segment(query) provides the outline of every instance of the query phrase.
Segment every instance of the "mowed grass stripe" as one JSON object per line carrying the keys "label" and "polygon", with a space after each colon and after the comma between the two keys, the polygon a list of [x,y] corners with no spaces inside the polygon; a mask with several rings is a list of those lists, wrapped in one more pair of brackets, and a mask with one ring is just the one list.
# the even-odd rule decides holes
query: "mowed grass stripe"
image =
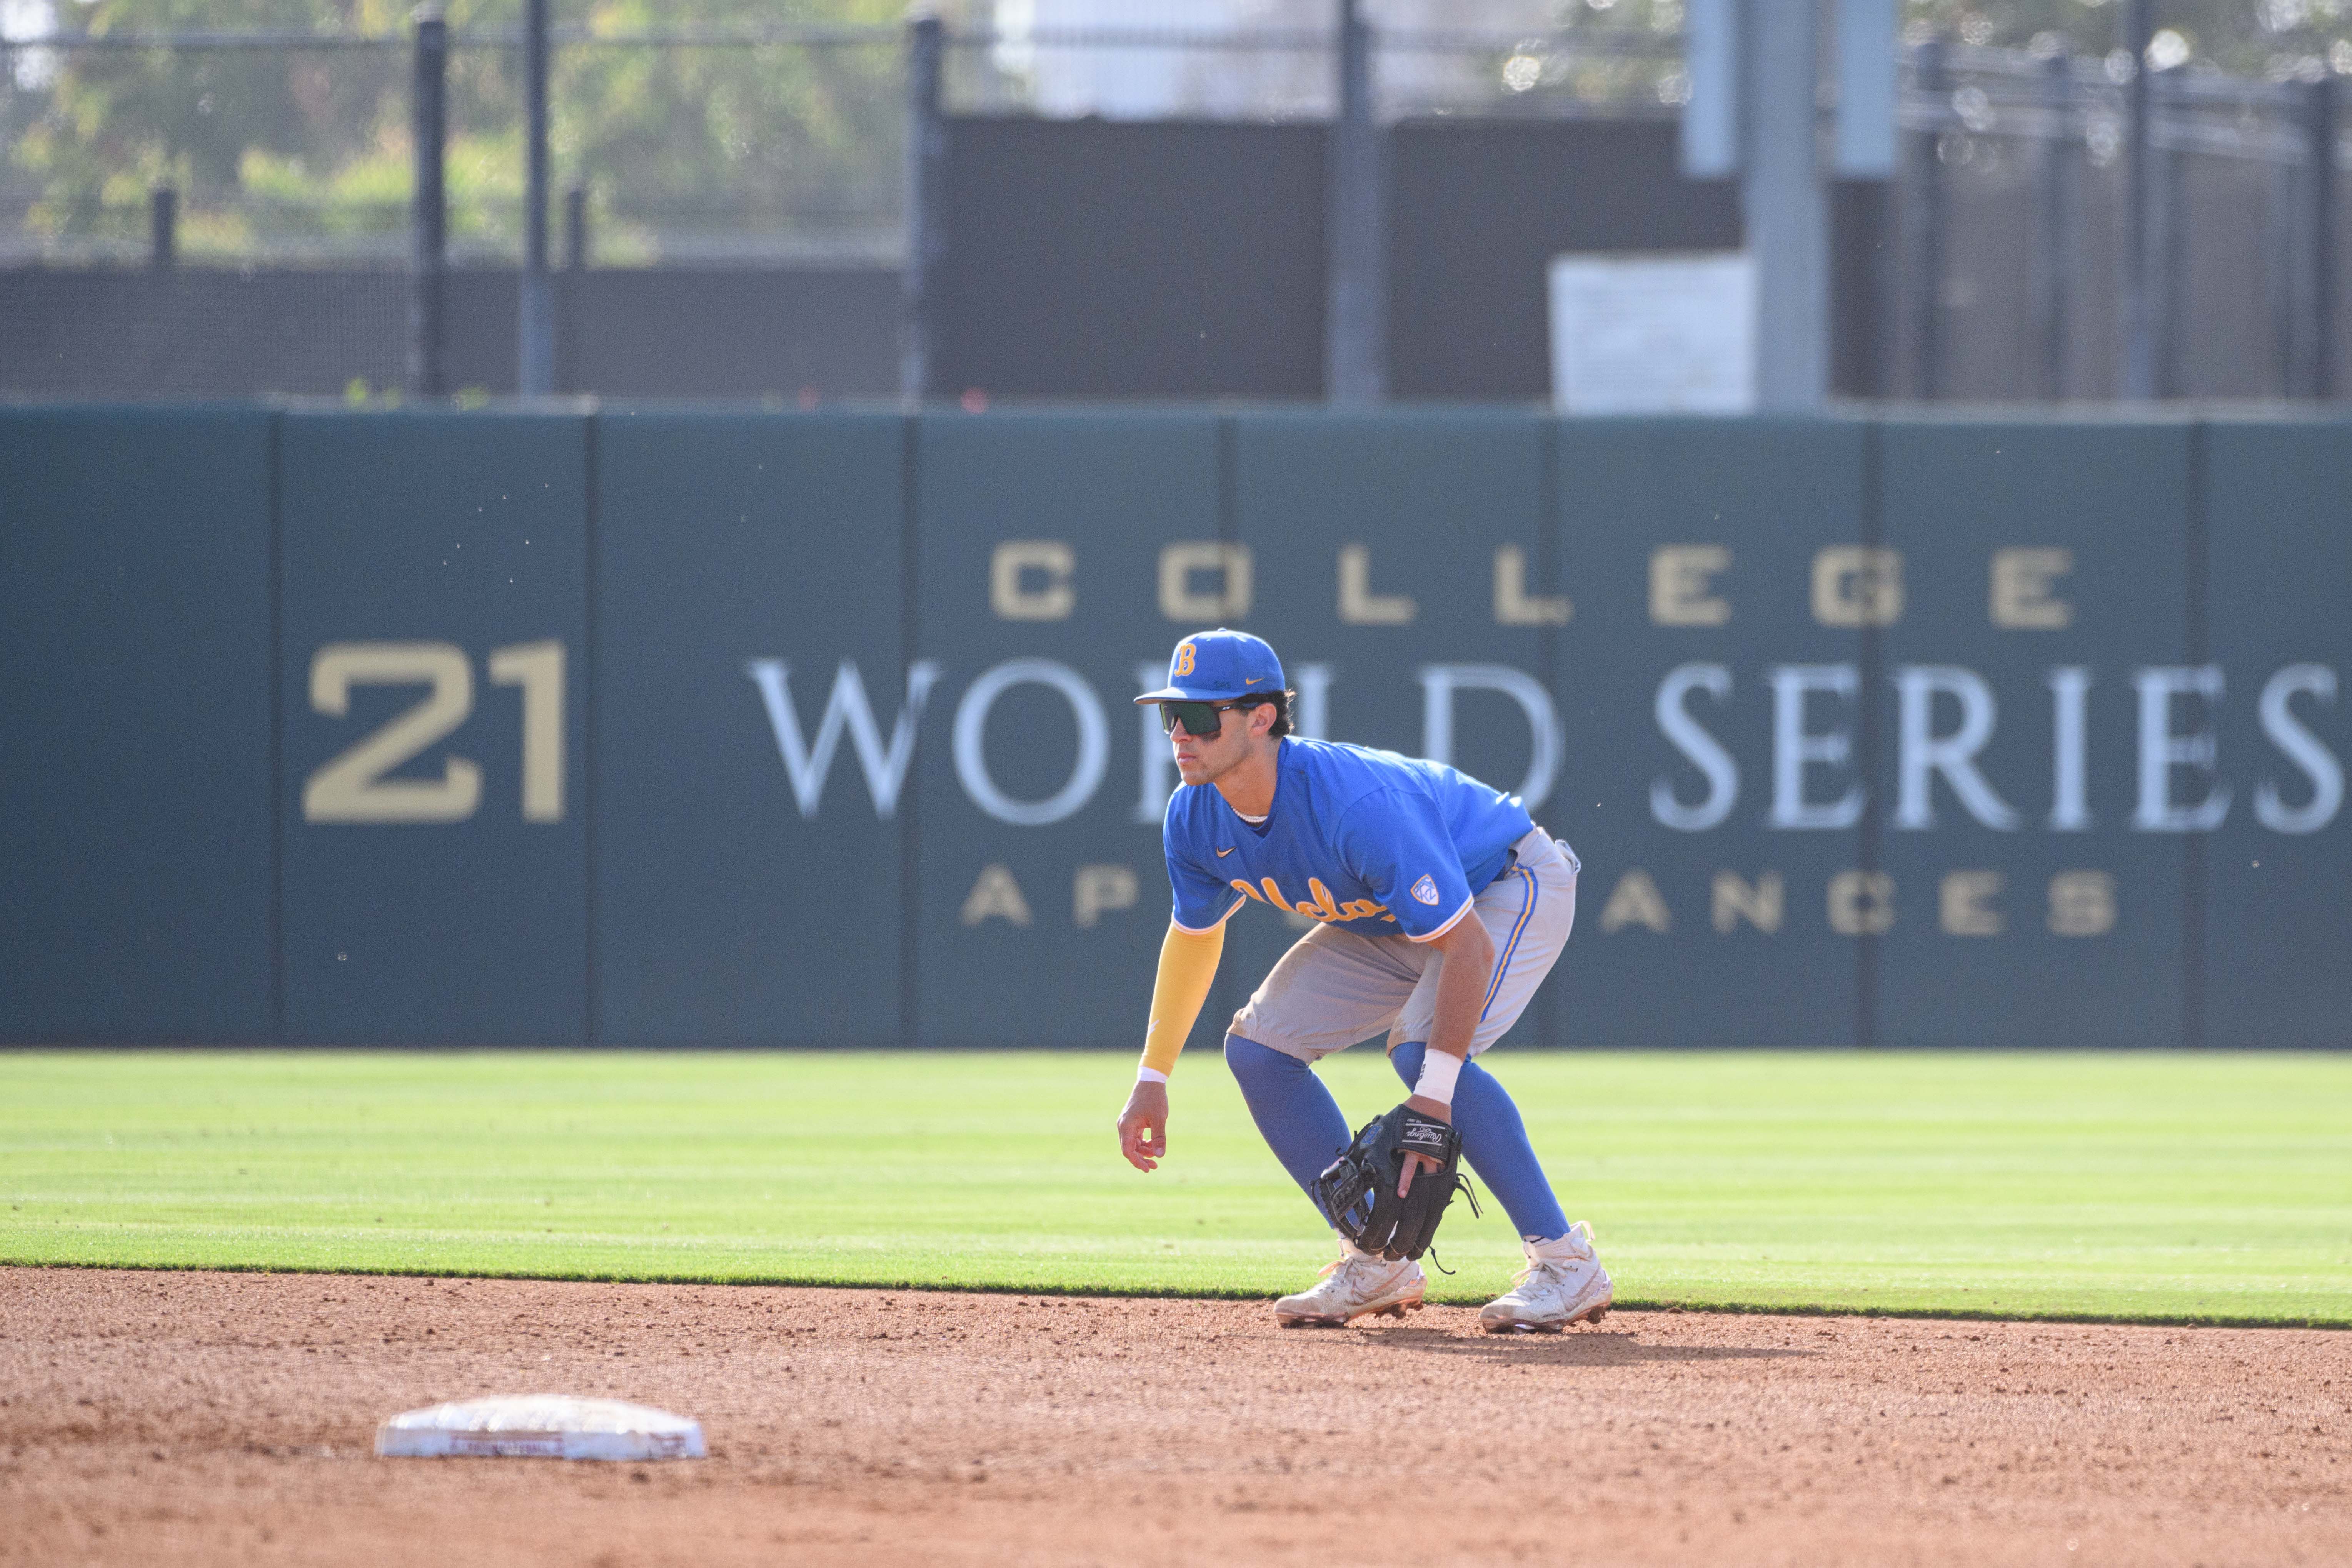
{"label": "mowed grass stripe", "polygon": [[[1261,1296],[1297,1288],[1329,1257],[1327,1234],[1260,1142],[1221,1063],[1191,1059],[1176,1076],[1173,1160],[1147,1178],[1118,1161],[1109,1128],[1132,1068],[1120,1054],[12,1052],[0,1057],[0,1262],[175,1268],[285,1268]],[[1626,1305],[2352,1325],[2352,1058],[2315,1056],[1930,1054],[1503,1054],[1490,1063],[1513,1088],[1571,1217],[1591,1218]],[[1472,1302],[1499,1290],[1517,1264],[1512,1228],[1490,1201],[1481,1220],[1458,1205],[1445,1227],[1435,1298]],[[1365,1120],[1402,1092],[1370,1047],[1324,1064],[1350,1121]]]}

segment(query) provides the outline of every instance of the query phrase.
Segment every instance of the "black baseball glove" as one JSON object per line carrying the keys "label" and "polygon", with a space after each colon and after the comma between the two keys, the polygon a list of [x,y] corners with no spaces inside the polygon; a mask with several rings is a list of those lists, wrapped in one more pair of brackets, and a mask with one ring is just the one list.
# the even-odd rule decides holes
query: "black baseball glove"
{"label": "black baseball glove", "polygon": [[[1400,1105],[1360,1129],[1346,1151],[1317,1178],[1316,1197],[1333,1225],[1359,1248],[1392,1259],[1419,1258],[1428,1249],[1454,1192],[1468,1186],[1459,1173],[1460,1137],[1453,1126]],[[1434,1170],[1420,1166],[1403,1198],[1397,1195],[1406,1154],[1422,1153],[1438,1162]]]}

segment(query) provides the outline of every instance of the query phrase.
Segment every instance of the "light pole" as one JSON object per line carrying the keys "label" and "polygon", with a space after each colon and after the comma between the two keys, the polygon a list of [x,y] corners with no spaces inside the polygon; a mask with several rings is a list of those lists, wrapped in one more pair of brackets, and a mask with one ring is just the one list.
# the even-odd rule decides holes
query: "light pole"
{"label": "light pole", "polygon": [[1328,160],[1329,258],[1327,279],[1326,394],[1331,403],[1349,405],[1375,405],[1386,395],[1386,306],[1383,145],[1373,103],[1373,33],[1355,0],[1338,0],[1338,112],[1331,130]]}
{"label": "light pole", "polygon": [[549,171],[548,141],[549,0],[527,0],[524,45],[527,128],[527,179],[525,247],[520,284],[518,391],[525,397],[547,395],[553,391],[553,316],[549,263]]}
{"label": "light pole", "polygon": [[406,364],[408,391],[415,395],[434,398],[444,392],[442,363],[446,215],[445,184],[446,26],[437,5],[421,6],[415,16],[412,110],[413,149],[412,247]]}
{"label": "light pole", "polygon": [[2158,369],[2149,238],[2152,201],[2150,89],[2147,54],[2153,33],[2154,0],[2127,0],[2124,19],[2130,73],[2126,89],[2126,142],[2122,361],[2119,370],[2119,392],[2126,399],[2153,399],[2158,394]]}

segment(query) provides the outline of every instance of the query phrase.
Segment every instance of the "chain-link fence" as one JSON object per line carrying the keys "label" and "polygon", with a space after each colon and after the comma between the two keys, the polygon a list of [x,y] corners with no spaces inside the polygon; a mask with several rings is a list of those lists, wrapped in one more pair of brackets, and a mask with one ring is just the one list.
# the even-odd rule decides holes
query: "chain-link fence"
{"label": "chain-link fence", "polygon": [[[0,41],[0,263],[114,264],[149,260],[163,232],[179,262],[220,265],[400,266],[408,255],[415,34],[124,30]],[[552,30],[550,147],[565,216],[593,266],[895,262],[903,245],[906,28],[892,24],[626,28],[558,26]],[[945,102],[950,112],[1129,119],[1326,119],[1333,111],[1331,34],[1308,28],[1062,27],[951,26]],[[1679,79],[1676,35],[1620,28],[1541,33],[1412,28],[1381,35],[1379,80],[1383,115],[1670,115]],[[516,28],[449,27],[446,79],[448,253],[453,263],[512,262],[520,255],[523,200],[521,44]]]}
{"label": "chain-link fence", "polygon": [[[0,108],[8,156],[0,175],[0,260],[79,264],[147,260],[165,232],[178,261],[230,265],[402,266],[409,251],[415,40],[407,34],[322,37],[296,33],[144,33],[61,36],[7,47]],[[572,231],[596,264],[771,262],[812,258],[891,261],[899,244],[904,96],[900,29],[855,26],[600,31],[555,29],[549,141],[559,188],[581,193],[566,208]],[[521,253],[524,199],[520,37],[512,29],[450,30],[446,68],[447,240],[453,263],[513,262]]]}
{"label": "chain-link fence", "polygon": [[[1956,398],[2099,398],[2119,394],[2126,302],[2131,58],[1983,48],[1927,39],[1906,50],[1900,118],[1908,148],[1895,184],[1897,221],[1885,391],[1896,395]],[[2271,81],[2177,68],[2150,73],[2146,247],[2158,395],[2210,398],[2315,395],[2323,390],[2323,343],[2344,314],[2334,256],[2345,254],[2342,205],[2332,201],[2333,172],[2346,162],[2334,118],[2335,79],[2309,69]]]}
{"label": "chain-link fence", "polygon": [[[1328,121],[1337,110],[1335,35],[1328,28],[996,27],[957,34],[947,94],[951,111],[1136,120]],[[1384,120],[1442,116],[1653,117],[1674,114],[1683,90],[1680,35],[1671,31],[1611,26],[1493,30],[1455,25],[1381,28],[1375,31],[1377,110]]]}
{"label": "chain-link fence", "polygon": [[[65,30],[54,10],[38,37],[16,26],[39,0],[1,1],[0,133],[0,258],[14,391],[325,390],[396,383],[403,279],[415,250],[416,28],[357,4],[349,31]],[[781,276],[872,274],[867,304],[882,310],[906,251],[910,32],[898,21],[659,26],[624,6],[553,33],[550,127],[557,266],[578,271],[719,269]],[[1868,247],[1878,329],[1848,390],[1883,396],[1984,399],[2104,397],[2119,392],[2126,299],[2131,56],[2072,53],[2054,32],[2026,50],[1909,37],[1902,59],[1904,156]],[[2334,172],[2342,162],[2327,60],[2283,57],[2268,79],[2183,65],[2153,72],[2144,205],[2158,393],[2189,398],[2327,395],[2334,325],[2352,318]],[[946,13],[943,105],[950,115],[1324,121],[1335,112],[1335,35],[1318,27],[1192,24],[1173,5],[1092,6],[1121,25],[1068,25],[1087,6],[973,3]],[[1686,93],[1677,5],[1625,0],[1560,26],[1549,5],[1500,0],[1471,11],[1393,0],[1375,37],[1376,108],[1381,120],[1671,119]],[[524,229],[522,50],[508,8],[451,15],[446,70],[446,257],[457,272],[516,265]],[[839,353],[876,357],[873,371],[780,376],[781,389],[885,391],[895,378],[877,327]],[[508,353],[503,303],[477,289],[486,314],[456,329],[455,359],[488,364]],[[173,266],[169,289],[136,321],[121,273]],[[351,344],[298,374],[301,341]],[[223,382],[194,371],[240,354],[247,368]],[[257,279],[310,273],[270,293]],[[217,333],[246,346],[198,351]]]}

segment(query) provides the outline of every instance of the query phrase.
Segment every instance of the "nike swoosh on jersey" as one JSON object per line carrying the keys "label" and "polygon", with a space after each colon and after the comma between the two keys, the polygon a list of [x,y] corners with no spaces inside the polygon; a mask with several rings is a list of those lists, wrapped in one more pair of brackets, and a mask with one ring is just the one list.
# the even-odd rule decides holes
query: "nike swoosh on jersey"
{"label": "nike swoosh on jersey", "polygon": [[1231,848],[1222,848],[1216,850],[1215,853],[1218,858],[1223,858],[1229,855],[1234,851]]}

